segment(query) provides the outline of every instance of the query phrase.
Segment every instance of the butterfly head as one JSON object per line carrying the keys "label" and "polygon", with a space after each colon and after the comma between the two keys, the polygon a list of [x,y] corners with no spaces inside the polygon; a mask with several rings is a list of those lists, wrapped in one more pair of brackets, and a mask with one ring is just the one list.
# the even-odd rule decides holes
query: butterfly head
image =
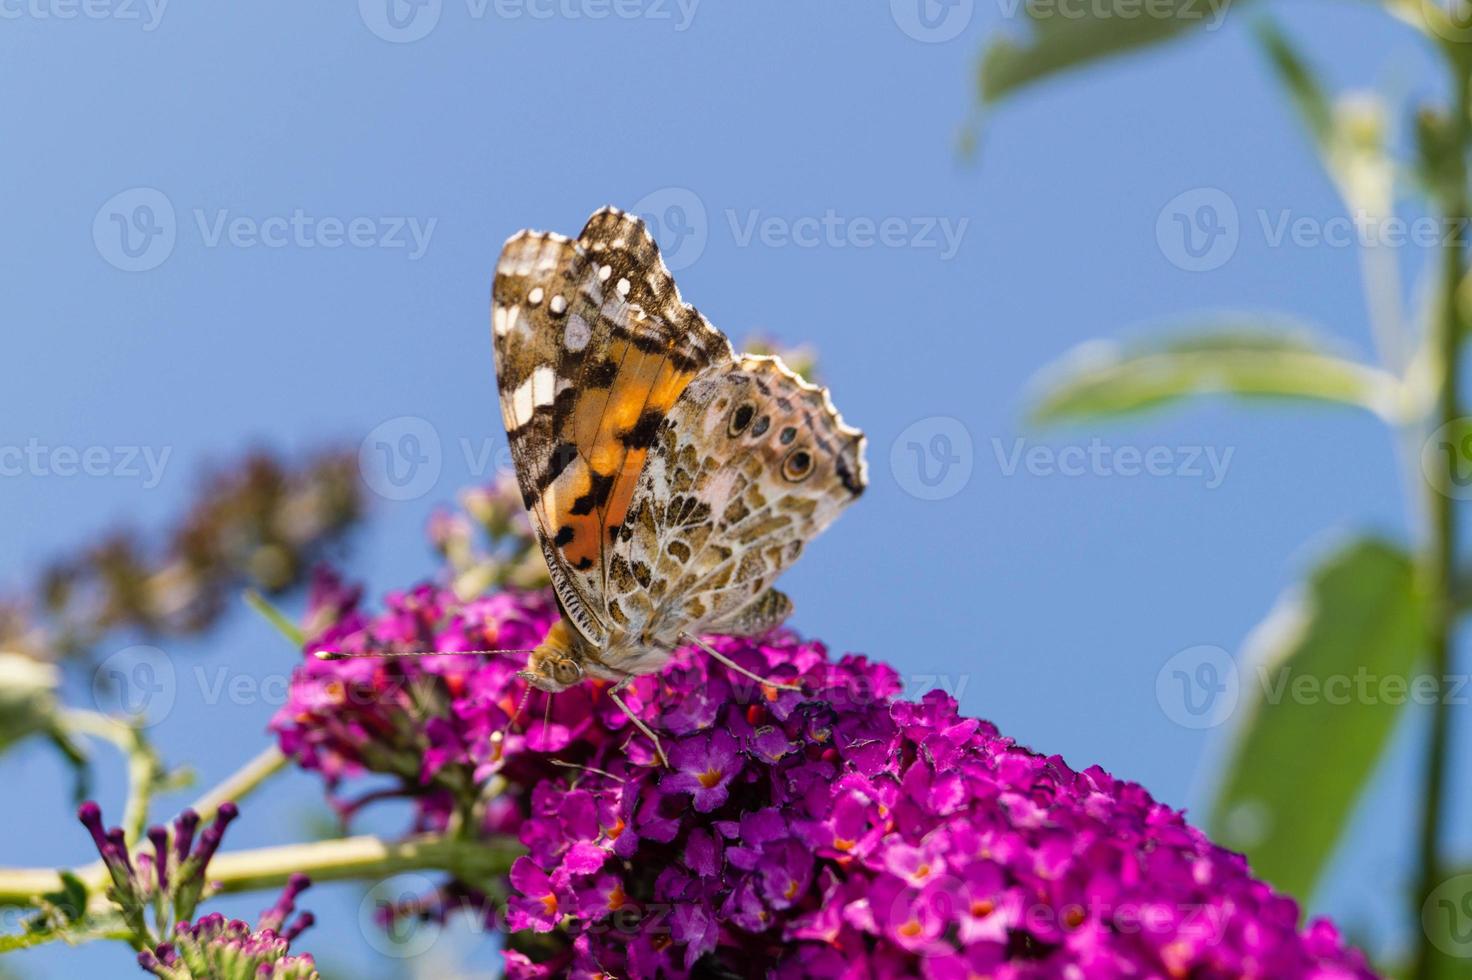
{"label": "butterfly head", "polygon": [[529,657],[527,668],[518,672],[518,676],[536,688],[549,693],[557,693],[579,684],[584,678],[584,668],[578,660],[562,651],[550,651],[540,646]]}
{"label": "butterfly head", "polygon": [[573,638],[565,620],[559,620],[549,631],[544,641],[530,653],[525,670],[518,671],[518,676],[536,688],[549,693],[557,693],[579,684],[585,677],[582,658],[574,648]]}

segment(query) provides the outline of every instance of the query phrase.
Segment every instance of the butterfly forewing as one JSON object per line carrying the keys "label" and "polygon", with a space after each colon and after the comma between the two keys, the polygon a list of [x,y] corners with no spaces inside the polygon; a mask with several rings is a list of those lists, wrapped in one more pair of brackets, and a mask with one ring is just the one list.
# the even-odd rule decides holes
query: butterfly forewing
{"label": "butterfly forewing", "polygon": [[613,628],[605,602],[610,544],[629,511],[649,447],[681,394],[703,368],[733,359],[727,339],[694,310],[683,303],[650,235],[637,218],[609,208],[594,214],[577,240],[526,231],[508,240],[498,264],[493,291],[493,330],[502,413],[523,499],[534,518],[559,598],[576,628],[596,647],[602,647]]}

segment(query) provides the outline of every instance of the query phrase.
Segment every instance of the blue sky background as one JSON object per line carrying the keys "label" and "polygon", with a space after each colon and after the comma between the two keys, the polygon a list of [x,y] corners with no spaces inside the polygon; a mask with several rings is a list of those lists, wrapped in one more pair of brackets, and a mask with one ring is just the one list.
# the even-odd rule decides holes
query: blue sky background
{"label": "blue sky background", "polygon": [[[598,0],[564,0],[547,19],[510,0],[478,17],[466,0],[446,0],[426,37],[399,44],[375,3],[168,5],[153,27],[148,7],[102,4],[109,17],[59,19],[64,0],[26,0],[0,23],[0,200],[6,383],[0,390],[0,444],[168,450],[161,480],[32,472],[0,478],[0,585],[17,589],[49,558],[121,520],[156,527],[186,501],[199,467],[260,443],[293,451],[362,440],[379,424],[426,419],[440,443],[439,474],[411,501],[378,499],[349,567],[379,592],[430,572],[422,522],[461,485],[488,476],[473,460],[502,446],[486,316],[490,272],[503,239],[525,225],[572,233],[603,203],[660,211],[681,201],[695,237],[677,275],[685,295],[737,341],[757,331],[817,347],[838,407],[870,436],[871,490],[784,579],[803,632],[890,661],[918,687],[935,675],[959,690],[963,706],[1031,746],[1140,781],[1171,805],[1203,807],[1221,732],[1182,728],[1156,698],[1156,674],[1176,652],[1205,643],[1235,650],[1284,588],[1341,535],[1361,527],[1406,536],[1408,507],[1388,433],[1367,415],[1312,406],[1267,408],[1208,402],[1127,424],[1039,433],[1021,423],[1031,377],[1077,342],[1134,335],[1203,308],[1278,309],[1320,324],[1352,352],[1372,349],[1354,250],[1267,242],[1257,211],[1330,220],[1344,211],[1234,8],[1218,30],[1032,90],[988,116],[975,162],[959,158],[956,135],[973,110],[976,56],[992,31],[1016,28],[1000,0],[980,0],[955,39],[927,44],[901,30],[903,3],[699,2],[690,20],[672,0],[622,0],[634,17],[570,17]],[[282,678],[296,654],[244,609],[207,645],[171,645],[178,697],[155,732],[170,760],[191,763],[207,785],[259,750],[278,697],[207,698],[219,677]],[[1370,935],[1393,940],[1414,812],[1413,726],[1406,727],[1315,907]],[[1337,88],[1378,88],[1400,101],[1438,98],[1440,79],[1415,33],[1369,8],[1328,2],[1291,5],[1283,20]],[[67,777],[36,746],[0,758],[0,863],[31,866],[85,862],[89,845],[69,814]],[[1232,452],[1219,486],[1202,476],[1052,475],[1004,465],[1021,437],[1030,446],[1170,447]],[[1239,245],[1228,261],[1205,273],[1182,270],[1156,237],[1157,216],[1178,193],[1220,188],[1240,211]],[[431,228],[426,247],[267,245],[211,234],[223,217],[256,226],[298,212],[313,220],[366,218],[374,242],[402,217]],[[364,977],[393,975],[359,934],[360,889],[343,885],[307,894],[321,921],[304,946]],[[235,848],[296,840],[320,797],[313,779],[289,775],[254,799],[228,841]],[[830,212],[845,219],[901,219],[905,242],[864,246],[863,222],[814,247],[743,231],[755,221],[821,219]],[[31,952],[5,961],[28,977],[131,975],[126,950],[107,946]],[[174,233],[130,260],[111,220],[164,199]],[[943,500],[923,499],[910,446],[940,433],[956,457]],[[1472,827],[1472,782],[1455,786],[1452,826]],[[489,976],[497,962],[489,944],[470,944],[469,963]],[[1427,255],[1408,246],[1398,255],[1413,285]],[[109,774],[100,787],[110,813],[121,807],[121,782]],[[270,902],[263,895],[221,903],[246,915]],[[953,251],[927,223],[964,228]],[[188,801],[184,792],[161,800],[160,816]]]}

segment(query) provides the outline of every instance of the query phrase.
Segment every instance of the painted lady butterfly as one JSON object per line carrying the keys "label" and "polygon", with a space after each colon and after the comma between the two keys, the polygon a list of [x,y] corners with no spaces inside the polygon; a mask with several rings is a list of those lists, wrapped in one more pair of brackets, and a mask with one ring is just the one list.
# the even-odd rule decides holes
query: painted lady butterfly
{"label": "painted lady butterfly", "polygon": [[618,698],[619,689],[634,677],[659,670],[679,645],[692,642],[741,673],[748,673],[700,640],[700,634],[758,635],[784,622],[793,606],[771,583],[865,488],[864,436],[843,423],[824,389],[806,382],[775,356],[736,355],[725,335],[683,301],[651,235],[640,218],[608,207],[593,214],[578,239],[524,230],[506,242],[493,286],[493,334],[502,414],[524,503],[533,518],[563,617],[531,655],[521,676],[540,690],[556,693],[591,677],[615,684],[609,693],[659,749],[659,740]]}

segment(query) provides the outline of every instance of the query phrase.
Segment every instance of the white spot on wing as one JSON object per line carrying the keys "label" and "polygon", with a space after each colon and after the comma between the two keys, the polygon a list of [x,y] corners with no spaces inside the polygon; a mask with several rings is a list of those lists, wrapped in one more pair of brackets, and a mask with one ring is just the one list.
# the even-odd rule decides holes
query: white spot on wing
{"label": "white spot on wing", "polygon": [[534,407],[551,405],[554,399],[555,371],[549,366],[544,365],[536,368],[529,382],[532,386],[531,395],[531,401]]}
{"label": "white spot on wing", "polygon": [[568,303],[565,297],[560,295],[552,297],[549,303],[550,312],[554,315],[561,315],[566,311]]}
{"label": "white spot on wing", "polygon": [[527,302],[533,306],[540,304],[544,296],[544,291],[541,286],[537,286],[530,291],[527,298]]}
{"label": "white spot on wing", "polygon": [[495,335],[502,338],[509,333],[514,325],[519,314],[519,306],[504,307],[498,306],[493,309],[493,324]]}
{"label": "white spot on wing", "polygon": [[513,427],[519,427],[526,424],[531,419],[534,409],[533,398],[535,375],[526,380],[514,392],[512,398],[512,405]]}
{"label": "white spot on wing", "polygon": [[566,349],[570,351],[581,351],[589,342],[591,331],[585,320],[580,316],[573,314],[568,320],[565,328],[563,342]]}

